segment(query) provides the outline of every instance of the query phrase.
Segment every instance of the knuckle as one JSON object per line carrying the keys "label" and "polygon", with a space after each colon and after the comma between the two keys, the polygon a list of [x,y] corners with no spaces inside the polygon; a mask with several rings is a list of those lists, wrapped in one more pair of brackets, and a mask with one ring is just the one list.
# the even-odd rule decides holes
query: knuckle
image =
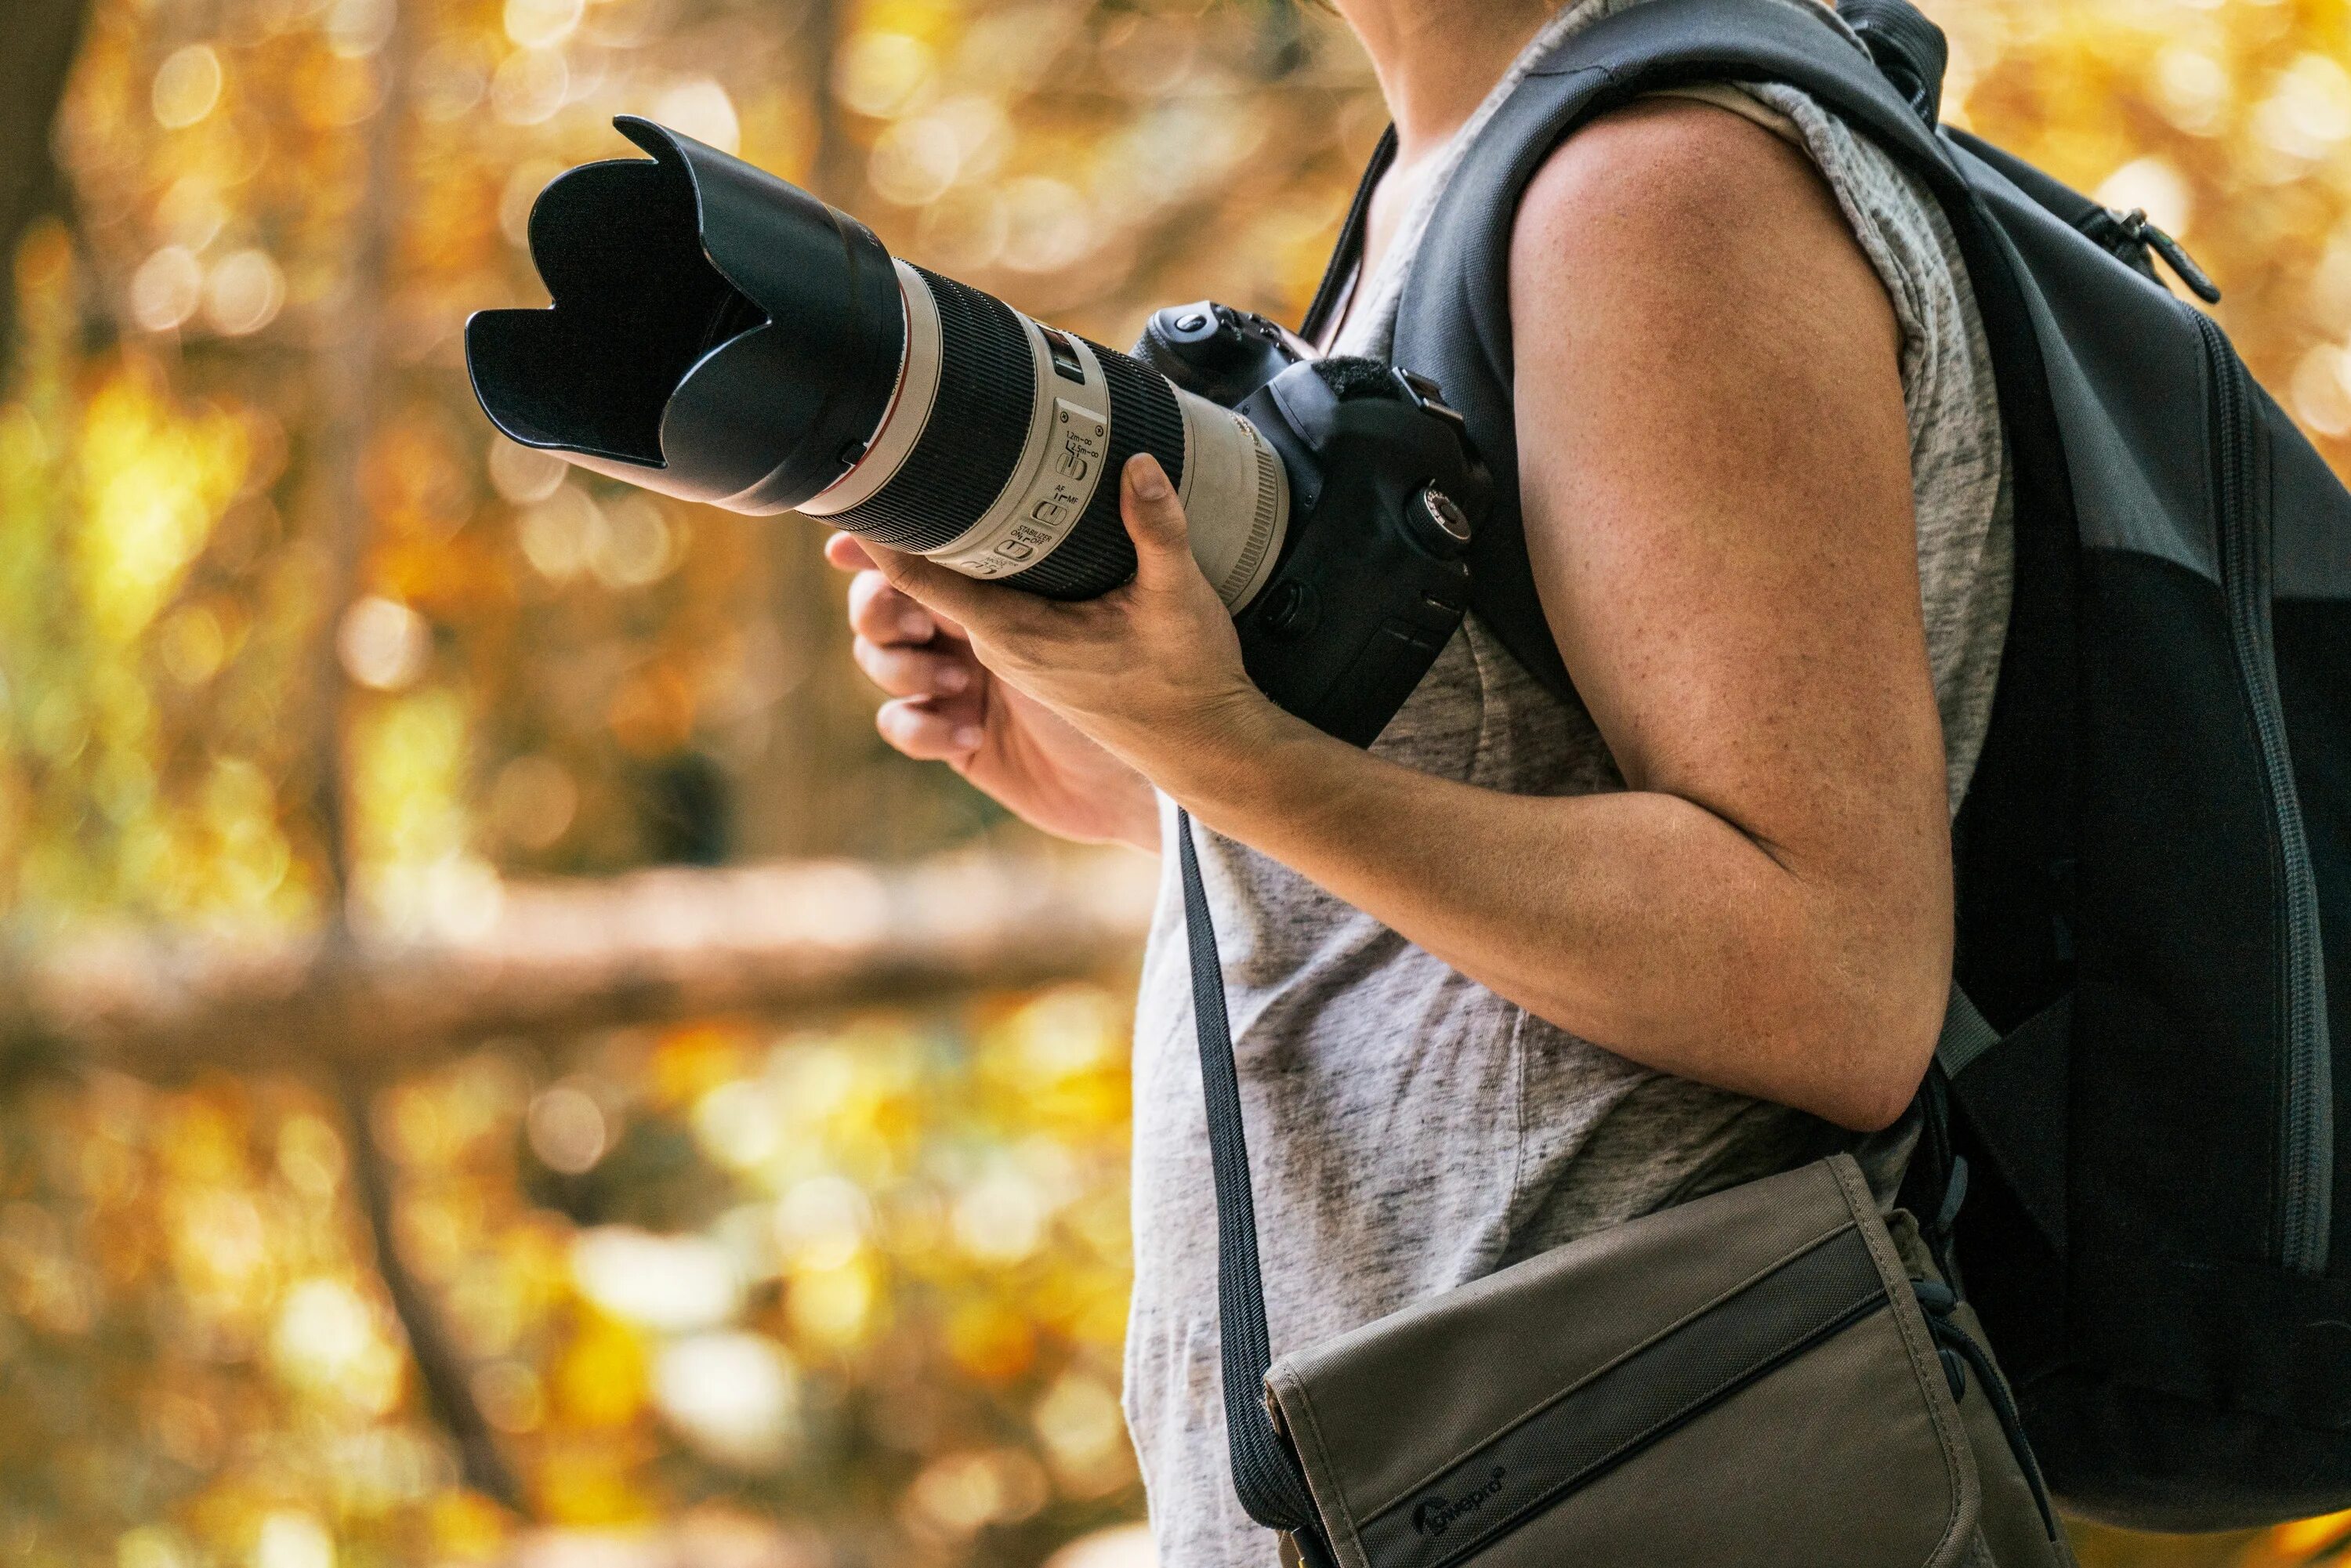
{"label": "knuckle", "polygon": [[852,620],[852,629],[861,637],[882,648],[909,645],[922,640],[914,635],[909,622],[910,605],[902,597],[893,595],[890,599],[878,601]]}
{"label": "knuckle", "polygon": [[893,696],[912,695],[913,683],[909,681],[903,657],[889,650],[861,642],[857,662],[863,672],[872,683]]}
{"label": "knuckle", "polygon": [[871,615],[893,591],[876,570],[867,570],[859,571],[852,580],[848,592],[848,603],[852,620],[862,620]]}

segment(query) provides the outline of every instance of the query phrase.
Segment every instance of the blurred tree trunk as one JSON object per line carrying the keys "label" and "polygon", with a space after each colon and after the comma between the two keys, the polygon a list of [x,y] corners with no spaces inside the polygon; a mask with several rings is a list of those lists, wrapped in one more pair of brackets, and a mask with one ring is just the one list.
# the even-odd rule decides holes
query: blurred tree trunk
{"label": "blurred tree trunk", "polygon": [[5,20],[0,20],[0,259],[11,263],[11,271],[0,278],[0,346],[10,340],[15,300],[13,261],[19,240],[35,219],[59,207],[65,199],[51,152],[51,130],[68,78],[88,10],[87,0],[7,0]]}
{"label": "blurred tree trunk", "polygon": [[[742,772],[740,852],[751,857],[802,859],[841,852],[872,852],[853,821],[866,781],[843,761],[870,745],[869,701],[861,682],[841,677],[846,633],[841,594],[846,581],[821,559],[828,529],[793,515],[769,519],[763,550],[770,622],[788,676],[788,688],[775,704],[758,754]],[[847,10],[841,0],[806,0],[796,27],[797,70],[813,108],[814,142],[805,178],[809,189],[830,203],[852,208],[860,181],[855,147],[846,136],[831,80]]]}
{"label": "blurred tree trunk", "polygon": [[[323,933],[308,964],[308,984],[330,994],[347,994],[362,960],[351,927],[356,863],[348,755],[349,685],[340,654],[340,624],[363,588],[363,568],[373,526],[361,476],[382,408],[383,328],[399,223],[407,212],[401,159],[411,60],[419,29],[413,0],[394,0],[392,27],[381,47],[384,97],[360,132],[360,199],[354,208],[339,306],[316,340],[314,390],[319,414],[319,458],[307,492],[309,528],[323,539],[324,581],[308,664],[314,681],[309,804],[320,834],[319,859],[327,899]],[[327,1063],[329,1078],[344,1109],[361,1218],[370,1235],[376,1270],[402,1328],[428,1407],[455,1445],[464,1484],[517,1514],[527,1512],[526,1499],[471,1389],[470,1369],[432,1299],[399,1249],[397,1173],[380,1139],[371,1108],[390,1063],[380,1059],[343,1057]]]}

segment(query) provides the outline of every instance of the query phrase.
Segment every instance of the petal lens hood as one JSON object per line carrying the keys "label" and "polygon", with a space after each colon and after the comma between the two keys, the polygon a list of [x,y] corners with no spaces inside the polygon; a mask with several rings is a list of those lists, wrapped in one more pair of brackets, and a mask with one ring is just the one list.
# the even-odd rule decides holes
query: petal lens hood
{"label": "petal lens hood", "polygon": [[837,481],[862,454],[891,405],[906,345],[905,310],[891,256],[865,225],[795,186],[717,150],[642,118],[620,117],[614,126],[653,157],[586,163],[555,179],[535,202],[528,226],[531,256],[553,301],[549,308],[477,311],[465,327],[466,355],[475,394],[496,426],[517,443],[560,453],[580,465],[666,494],[756,514],[789,510]]}

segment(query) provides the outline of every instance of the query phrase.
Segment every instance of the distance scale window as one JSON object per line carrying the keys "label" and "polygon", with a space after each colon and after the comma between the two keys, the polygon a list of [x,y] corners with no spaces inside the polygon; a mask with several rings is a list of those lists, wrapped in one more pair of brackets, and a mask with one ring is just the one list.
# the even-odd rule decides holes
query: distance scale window
{"label": "distance scale window", "polygon": [[1063,379],[1083,385],[1085,379],[1082,363],[1074,345],[1062,331],[1040,324],[1040,329],[1047,345],[1055,373]]}

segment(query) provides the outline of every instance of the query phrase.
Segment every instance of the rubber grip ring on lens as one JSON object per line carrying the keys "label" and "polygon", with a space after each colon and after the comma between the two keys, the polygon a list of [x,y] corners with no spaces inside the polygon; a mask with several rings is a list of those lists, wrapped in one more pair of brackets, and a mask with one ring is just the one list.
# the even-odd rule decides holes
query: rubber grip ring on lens
{"label": "rubber grip ring on lens", "polygon": [[937,549],[968,531],[998,501],[1025,450],[1036,393],[1036,366],[1027,333],[1015,311],[992,297],[916,267],[939,309],[941,361],[939,384],[923,431],[897,473],[874,497],[823,520],[894,549],[921,552]]}

